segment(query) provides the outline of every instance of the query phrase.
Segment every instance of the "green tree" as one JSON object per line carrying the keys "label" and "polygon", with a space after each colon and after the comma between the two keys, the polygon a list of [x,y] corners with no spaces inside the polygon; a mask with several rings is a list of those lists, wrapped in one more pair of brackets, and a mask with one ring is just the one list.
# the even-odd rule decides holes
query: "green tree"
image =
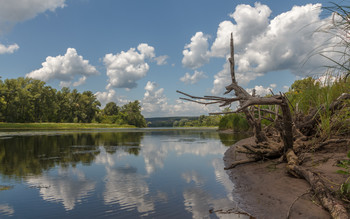
{"label": "green tree", "polygon": [[137,127],[146,127],[146,121],[142,114],[141,113],[141,108],[140,104],[138,100],[137,100],[133,102],[128,102],[130,103],[126,104],[121,108],[121,112],[124,113],[124,119],[127,123],[127,124],[136,126]]}
{"label": "green tree", "polygon": [[120,109],[119,108],[116,104],[115,102],[111,102],[107,103],[105,107],[102,111],[103,114],[108,116],[117,115],[118,115]]}
{"label": "green tree", "polygon": [[57,105],[59,106],[57,112],[56,122],[73,122],[72,111],[72,102],[71,104],[69,100],[70,94],[70,89],[66,87],[63,87],[60,92],[59,90],[57,93]]}
{"label": "green tree", "polygon": [[95,95],[90,91],[85,91],[80,95],[79,100],[79,104],[78,108],[79,114],[77,114],[77,115],[79,122],[87,123],[91,123],[92,120],[95,116],[99,110],[99,106],[101,106],[100,102],[96,99]]}

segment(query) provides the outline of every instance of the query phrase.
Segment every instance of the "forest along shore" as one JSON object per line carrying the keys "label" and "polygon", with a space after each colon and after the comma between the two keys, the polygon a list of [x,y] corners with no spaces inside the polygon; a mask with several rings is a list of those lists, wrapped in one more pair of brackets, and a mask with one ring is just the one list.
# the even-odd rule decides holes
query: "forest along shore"
{"label": "forest along shore", "polygon": [[[331,218],[330,214],[323,208],[313,193],[308,182],[303,179],[293,177],[288,174],[286,170],[286,163],[282,163],[277,160],[268,160],[239,165],[232,169],[226,171],[235,186],[233,192],[238,206],[254,217],[259,218],[288,218],[319,218]],[[319,174],[324,181],[328,189],[334,193],[338,193],[342,184],[348,176],[336,172],[341,168],[336,165],[341,161],[347,159],[346,155],[349,148],[346,142],[325,145],[322,149],[315,152],[304,153],[302,166],[311,170]],[[238,146],[254,144],[254,138],[252,137],[240,141],[229,148],[224,155],[224,160],[225,166],[230,166],[234,161],[247,159],[247,154],[237,153],[236,148]]]}

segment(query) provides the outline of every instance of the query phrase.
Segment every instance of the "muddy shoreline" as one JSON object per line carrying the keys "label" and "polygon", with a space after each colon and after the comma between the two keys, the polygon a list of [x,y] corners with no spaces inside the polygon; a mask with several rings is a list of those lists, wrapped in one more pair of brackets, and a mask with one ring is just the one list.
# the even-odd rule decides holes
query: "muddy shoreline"
{"label": "muddy shoreline", "polygon": [[[285,163],[277,164],[277,160],[268,160],[241,165],[226,171],[234,185],[234,188],[232,192],[239,207],[254,217],[259,218],[286,218],[288,214],[292,218],[331,218],[329,213],[319,204],[317,199],[310,190],[310,186],[305,180],[292,177],[286,172]],[[336,150],[334,149],[335,145],[330,145],[321,151],[303,155],[305,156],[303,165],[318,172],[329,181],[328,187],[335,192],[339,189],[339,185],[347,178],[334,172],[340,168],[335,165],[340,159],[346,159],[346,151],[349,149],[347,145],[336,145]],[[224,162],[226,167],[231,165],[232,161],[246,159],[246,155],[235,152],[236,146],[244,144],[253,144],[253,138],[247,138],[236,143],[227,150],[224,155]]]}

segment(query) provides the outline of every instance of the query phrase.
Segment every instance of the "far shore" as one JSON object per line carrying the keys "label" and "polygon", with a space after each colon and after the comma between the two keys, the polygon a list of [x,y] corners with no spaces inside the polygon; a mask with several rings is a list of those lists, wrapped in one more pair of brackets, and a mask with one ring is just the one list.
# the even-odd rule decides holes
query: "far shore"
{"label": "far shore", "polygon": [[[133,129],[138,127],[131,125],[121,125],[101,123],[6,123],[0,122],[0,131],[3,130],[69,130],[92,129],[102,129],[104,128],[109,129],[107,128],[116,129],[122,129],[129,128]],[[221,132],[223,130],[218,130],[217,126],[186,126],[182,127],[146,127],[144,128],[157,129],[167,129],[171,128],[171,129],[175,128],[180,129],[216,129]],[[231,134],[232,132],[230,130],[226,131],[225,130],[222,132]]]}
{"label": "far shore", "polygon": [[63,130],[70,129],[68,130],[77,129],[86,129],[107,128],[136,128],[135,126],[129,125],[118,125],[114,124],[96,123],[0,123],[0,130],[16,130],[20,129],[21,130],[27,129],[44,130],[50,129],[57,130]]}

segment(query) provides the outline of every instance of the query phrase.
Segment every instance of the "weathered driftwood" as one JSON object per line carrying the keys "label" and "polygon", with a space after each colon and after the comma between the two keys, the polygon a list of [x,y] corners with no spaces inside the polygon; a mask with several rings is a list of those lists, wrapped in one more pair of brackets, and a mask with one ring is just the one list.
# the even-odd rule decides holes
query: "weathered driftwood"
{"label": "weathered driftwood", "polygon": [[349,218],[346,209],[342,203],[333,196],[331,192],[325,185],[323,181],[320,176],[312,171],[305,168],[299,165],[298,157],[294,153],[292,149],[287,152],[287,159],[288,161],[287,168],[292,175],[303,178],[310,184],[312,189],[324,208],[328,210],[333,218],[341,219],[345,219]]}

